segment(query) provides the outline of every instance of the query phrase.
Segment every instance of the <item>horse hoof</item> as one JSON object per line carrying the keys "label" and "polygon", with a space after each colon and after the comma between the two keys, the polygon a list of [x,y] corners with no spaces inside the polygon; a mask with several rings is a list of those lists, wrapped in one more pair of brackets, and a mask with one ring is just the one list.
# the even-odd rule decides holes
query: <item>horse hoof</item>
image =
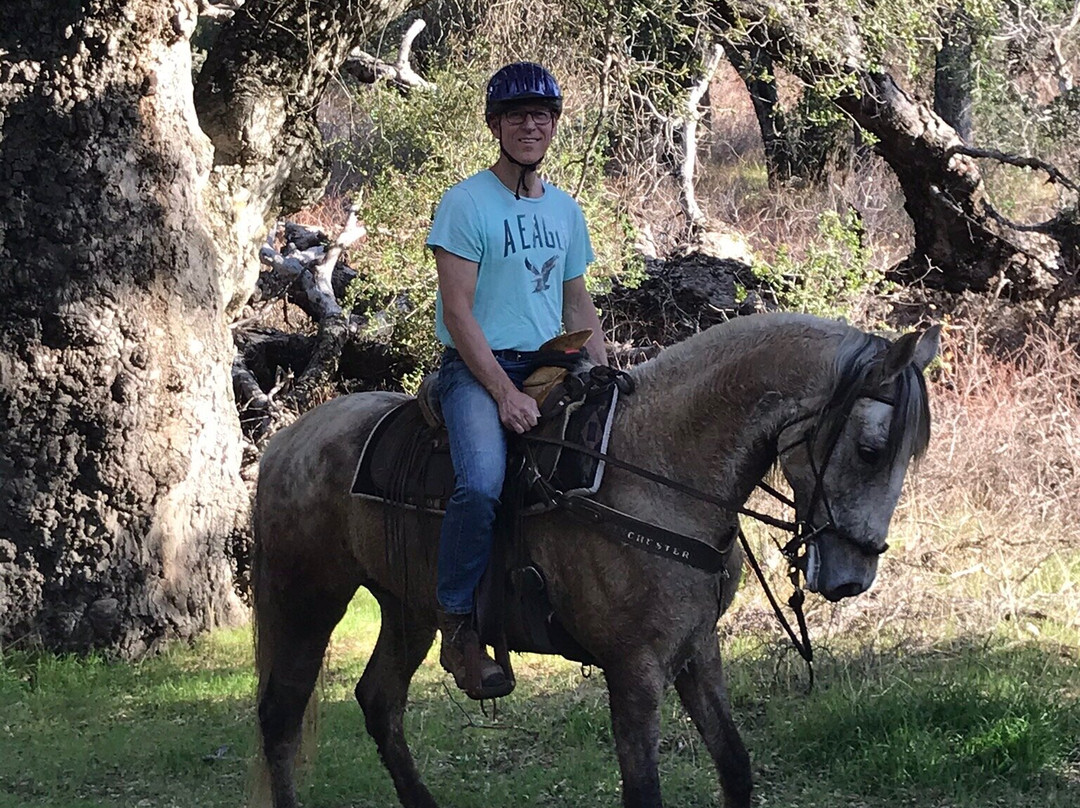
{"label": "horse hoof", "polygon": [[478,688],[472,688],[465,690],[466,695],[473,700],[488,700],[508,696],[515,688],[515,680],[503,677],[493,681],[490,680]]}

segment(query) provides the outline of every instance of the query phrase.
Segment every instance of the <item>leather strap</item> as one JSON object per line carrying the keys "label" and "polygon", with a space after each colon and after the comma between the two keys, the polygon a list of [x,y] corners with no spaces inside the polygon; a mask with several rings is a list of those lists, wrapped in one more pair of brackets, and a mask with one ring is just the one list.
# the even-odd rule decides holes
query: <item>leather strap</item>
{"label": "leather strap", "polygon": [[573,495],[559,494],[557,502],[569,512],[592,523],[607,525],[611,536],[627,544],[658,556],[683,563],[714,575],[723,570],[734,539],[734,533],[724,549],[718,549],[701,540],[679,534],[662,527],[640,520],[590,499]]}

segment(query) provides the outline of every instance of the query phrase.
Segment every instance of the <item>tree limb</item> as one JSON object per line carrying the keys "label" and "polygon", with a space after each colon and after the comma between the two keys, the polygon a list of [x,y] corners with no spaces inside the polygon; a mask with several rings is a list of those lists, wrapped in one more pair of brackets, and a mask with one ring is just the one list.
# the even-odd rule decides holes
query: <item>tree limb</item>
{"label": "tree limb", "polygon": [[392,64],[383,61],[358,48],[351,50],[344,66],[364,83],[374,83],[380,80],[385,80],[404,89],[430,90],[435,88],[434,84],[427,81],[414,71],[409,62],[412,44],[417,35],[426,27],[426,23],[422,18],[418,18],[410,25],[401,42],[397,60]]}
{"label": "tree limb", "polygon": [[1075,183],[1065,176],[1061,171],[1051,164],[1036,157],[1030,156],[1013,155],[993,149],[977,148],[964,145],[950,147],[949,153],[956,153],[978,158],[987,158],[1019,167],[1040,169],[1046,172],[1051,180],[1073,191],[1080,191]]}
{"label": "tree limb", "polygon": [[243,5],[246,0],[198,0],[198,16],[209,19],[215,19],[219,20],[231,18]]}
{"label": "tree limb", "polygon": [[697,129],[701,116],[700,105],[725,53],[721,44],[713,44],[707,53],[703,72],[697,83],[691,87],[686,102],[684,115],[682,119],[683,141],[683,151],[680,169],[680,197],[687,222],[689,235],[693,238],[702,227],[706,218],[696,198],[694,179],[697,155]]}

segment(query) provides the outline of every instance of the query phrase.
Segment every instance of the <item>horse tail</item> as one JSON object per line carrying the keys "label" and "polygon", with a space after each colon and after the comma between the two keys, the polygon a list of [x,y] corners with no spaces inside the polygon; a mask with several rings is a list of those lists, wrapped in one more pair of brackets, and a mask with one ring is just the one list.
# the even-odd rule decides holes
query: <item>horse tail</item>
{"label": "horse tail", "polygon": [[[257,514],[253,521],[255,535],[251,575],[253,648],[257,680],[256,700],[257,714],[261,715],[271,676],[277,645],[282,636],[283,604],[279,603],[269,583],[269,565],[258,526]],[[257,720],[255,752],[249,771],[248,808],[270,808],[272,804],[271,772],[265,749],[261,721]],[[312,763],[317,745],[318,715],[318,696],[323,684],[324,666],[320,666],[317,682],[307,702],[301,724],[301,741],[297,756],[298,768],[305,768]]]}

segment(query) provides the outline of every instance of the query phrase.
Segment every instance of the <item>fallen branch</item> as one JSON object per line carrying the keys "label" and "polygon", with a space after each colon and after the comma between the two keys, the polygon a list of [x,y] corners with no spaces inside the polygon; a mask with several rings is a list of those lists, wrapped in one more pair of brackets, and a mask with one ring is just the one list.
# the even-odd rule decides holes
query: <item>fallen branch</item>
{"label": "fallen branch", "polygon": [[198,16],[203,18],[220,20],[231,18],[243,5],[246,0],[198,0]]}
{"label": "fallen branch", "polygon": [[[333,274],[343,250],[351,246],[366,237],[366,228],[358,219],[358,202],[354,202],[350,207],[345,227],[334,243],[326,252],[322,260],[318,262],[312,271],[315,288],[318,292],[320,299],[335,298],[335,290],[333,284]],[[341,312],[340,306],[337,306],[337,314]]]}

